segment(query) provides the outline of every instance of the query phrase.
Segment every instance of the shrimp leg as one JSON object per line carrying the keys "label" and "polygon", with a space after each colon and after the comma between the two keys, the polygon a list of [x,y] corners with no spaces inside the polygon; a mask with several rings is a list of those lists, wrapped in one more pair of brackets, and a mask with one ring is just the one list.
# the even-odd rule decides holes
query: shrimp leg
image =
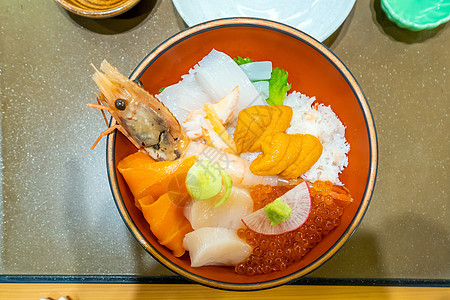
{"label": "shrimp leg", "polygon": [[[123,129],[123,127],[118,124],[116,124],[106,129],[105,131],[101,132],[99,136],[91,147],[91,150],[93,150],[97,145],[101,139],[111,133],[115,130],[117,129],[118,130],[127,137],[130,135]],[[133,144],[135,146],[139,149],[140,148],[138,144],[132,139],[129,139]]]}

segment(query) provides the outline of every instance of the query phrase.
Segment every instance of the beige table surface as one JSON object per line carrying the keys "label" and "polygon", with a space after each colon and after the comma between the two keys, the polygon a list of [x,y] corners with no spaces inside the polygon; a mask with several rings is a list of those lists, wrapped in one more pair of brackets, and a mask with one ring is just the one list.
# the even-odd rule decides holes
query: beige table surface
{"label": "beige table surface", "polygon": [[247,292],[239,292],[216,290],[203,286],[191,284],[186,285],[160,284],[51,284],[12,284],[0,283],[0,300],[47,299],[59,299],[66,296],[68,300],[83,300],[112,299],[129,300],[152,299],[184,299],[189,300],[193,299],[224,300],[252,299],[265,300],[279,299],[288,300],[357,300],[361,299],[374,300],[386,299],[391,300],[448,300],[450,296],[450,288],[436,287],[403,287],[381,286],[338,286],[304,285],[300,286],[288,285],[268,290]]}
{"label": "beige table surface", "polygon": [[[93,70],[90,64],[98,65],[105,58],[127,75],[159,43],[186,27],[170,0],[142,0],[134,9],[119,17],[101,20],[86,19],[66,12],[55,1],[33,0],[9,0],[0,2],[0,62],[1,128],[0,277],[7,281],[25,275],[113,276],[166,277],[175,275],[153,259],[133,238],[120,218],[111,195],[106,175],[105,140],[92,152],[89,148],[105,124],[98,112],[88,108],[86,104],[94,99],[95,86],[91,78]],[[379,1],[358,0],[344,24],[325,44],[346,64],[360,84],[367,98],[375,120],[379,142],[379,162],[376,186],[367,214],[353,236],[335,256],[307,277],[327,279],[337,278],[422,280],[422,284],[438,283],[448,285],[450,278],[450,218],[449,214],[450,130],[449,116],[450,110],[450,35],[449,24],[427,32],[413,33],[398,28],[388,20],[381,10]]]}

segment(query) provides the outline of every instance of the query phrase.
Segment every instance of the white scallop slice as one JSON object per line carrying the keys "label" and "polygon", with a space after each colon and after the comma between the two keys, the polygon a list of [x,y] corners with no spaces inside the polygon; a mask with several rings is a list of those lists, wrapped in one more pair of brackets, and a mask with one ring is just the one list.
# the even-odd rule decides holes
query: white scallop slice
{"label": "white scallop slice", "polygon": [[190,222],[193,230],[205,227],[222,227],[236,230],[244,226],[241,219],[249,214],[251,214],[253,210],[253,201],[248,190],[246,189],[233,186],[229,198],[222,204],[216,207],[216,204],[223,198],[223,191],[216,196],[205,200],[193,200],[185,207],[185,216]]}
{"label": "white scallop slice", "polygon": [[210,265],[221,266],[234,266],[249,256],[252,250],[252,248],[243,240],[238,237],[236,230],[219,227],[205,227],[192,231],[186,235],[183,242],[183,247],[189,252],[191,264],[192,267],[198,267]]}

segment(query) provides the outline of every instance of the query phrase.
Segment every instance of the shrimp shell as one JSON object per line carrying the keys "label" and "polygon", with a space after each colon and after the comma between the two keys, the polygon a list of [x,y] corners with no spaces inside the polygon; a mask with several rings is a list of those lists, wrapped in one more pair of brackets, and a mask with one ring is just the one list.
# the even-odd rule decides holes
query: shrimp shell
{"label": "shrimp shell", "polygon": [[[120,131],[138,148],[146,152],[157,161],[178,159],[182,155],[189,143],[189,140],[177,119],[172,114],[160,101],[137,84],[123,75],[114,67],[105,60],[101,63],[100,71],[96,69],[93,78],[100,90],[100,94],[97,99],[99,104],[88,103],[90,107],[108,111],[117,123],[117,124],[102,132],[93,146],[94,147],[102,137],[110,133],[116,128]],[[116,100],[122,99],[126,107],[116,107]]]}

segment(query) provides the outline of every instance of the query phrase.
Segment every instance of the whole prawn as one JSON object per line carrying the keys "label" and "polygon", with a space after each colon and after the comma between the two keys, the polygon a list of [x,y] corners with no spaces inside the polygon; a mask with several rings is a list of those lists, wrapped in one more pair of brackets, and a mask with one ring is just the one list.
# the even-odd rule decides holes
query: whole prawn
{"label": "whole prawn", "polygon": [[98,104],[88,103],[89,107],[108,111],[117,123],[101,133],[92,148],[96,146],[100,139],[117,129],[123,133],[137,148],[145,151],[153,158],[158,161],[165,160],[174,160],[179,158],[185,150],[189,143],[189,139],[177,120],[167,108],[158,100],[137,84],[127,78],[105,60],[101,64],[100,69],[103,73],[96,69],[93,78],[100,90],[100,94],[97,98]]}
{"label": "whole prawn", "polygon": [[171,160],[196,155],[199,160],[209,160],[214,161],[226,169],[235,184],[246,186],[261,184],[280,185],[293,184],[292,180],[288,181],[276,176],[258,176],[251,173],[248,162],[239,156],[222,151],[199,142],[191,141],[178,121],[169,110],[157,99],[136,83],[122,75],[119,71],[104,60],[100,67],[100,71],[96,69],[93,78],[100,90],[100,95],[97,95],[97,104],[89,103],[89,107],[108,111],[117,123],[101,133],[93,145],[92,149],[97,145],[101,138],[117,130],[121,132],[139,149],[145,152],[157,161]]}

